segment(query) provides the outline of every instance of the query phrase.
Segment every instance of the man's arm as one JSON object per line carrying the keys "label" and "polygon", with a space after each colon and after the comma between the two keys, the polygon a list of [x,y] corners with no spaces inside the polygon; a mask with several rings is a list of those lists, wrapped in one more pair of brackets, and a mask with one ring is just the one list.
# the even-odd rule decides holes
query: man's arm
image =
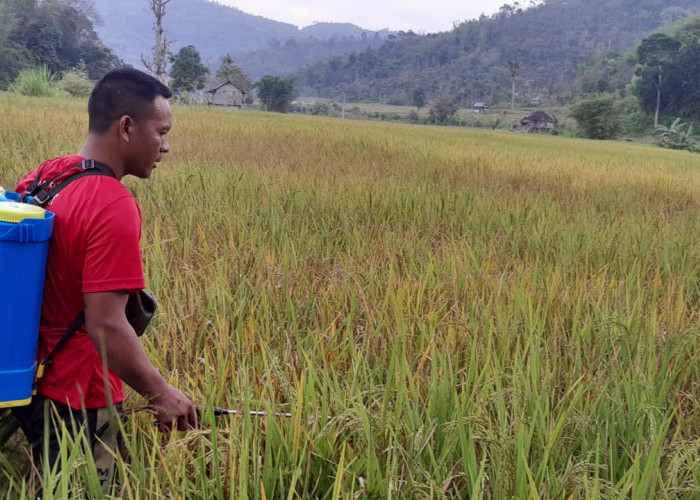
{"label": "man's arm", "polygon": [[128,296],[127,292],[84,293],[86,328],[100,355],[105,355],[108,368],[128,385],[149,400],[163,429],[175,427],[180,430],[196,427],[196,412],[192,403],[181,391],[170,385],[153,365],[143,350],[133,329],[129,324],[124,313]]}

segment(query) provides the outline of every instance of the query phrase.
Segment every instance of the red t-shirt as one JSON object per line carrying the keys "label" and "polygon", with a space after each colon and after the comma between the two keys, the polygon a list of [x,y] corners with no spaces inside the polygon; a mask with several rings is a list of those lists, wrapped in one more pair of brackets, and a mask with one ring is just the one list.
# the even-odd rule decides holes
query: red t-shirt
{"label": "red t-shirt", "polygon": [[[142,289],[145,285],[140,248],[141,226],[141,214],[138,204],[126,187],[118,180],[109,176],[93,175],[76,180],[59,192],[46,208],[56,214],[53,235],[50,239],[39,336],[38,359],[44,360],[84,307],[83,293]],[[38,385],[38,392],[77,409],[106,407],[107,401],[105,370],[100,355],[83,325],[54,356],[52,365],[47,367]],[[83,160],[79,155],[72,155],[47,161],[43,164],[42,179],[48,179]],[[113,403],[123,402],[123,382],[108,369],[107,381]],[[37,174],[38,168],[23,178],[16,189],[22,194]]]}

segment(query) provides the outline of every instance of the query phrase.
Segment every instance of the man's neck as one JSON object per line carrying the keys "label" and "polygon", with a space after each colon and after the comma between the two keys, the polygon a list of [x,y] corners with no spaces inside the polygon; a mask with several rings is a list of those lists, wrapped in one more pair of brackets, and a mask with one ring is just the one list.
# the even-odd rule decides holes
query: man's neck
{"label": "man's neck", "polygon": [[120,180],[124,175],[124,165],[119,155],[114,153],[116,147],[111,143],[108,136],[102,136],[92,133],[90,133],[78,154],[83,157],[92,159],[108,166],[117,179]]}

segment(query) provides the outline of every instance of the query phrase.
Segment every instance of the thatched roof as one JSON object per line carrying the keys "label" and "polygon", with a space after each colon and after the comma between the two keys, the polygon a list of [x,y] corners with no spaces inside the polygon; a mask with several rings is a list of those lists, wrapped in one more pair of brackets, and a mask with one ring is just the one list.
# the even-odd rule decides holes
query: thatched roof
{"label": "thatched roof", "polygon": [[556,119],[541,111],[538,111],[525,118],[520,122],[524,124],[531,122],[546,122],[557,123]]}
{"label": "thatched roof", "polygon": [[228,80],[223,80],[225,81],[216,81],[212,82],[208,89],[205,91],[209,93],[214,93],[222,87],[228,84],[229,84],[237,88],[244,94],[246,94],[246,92],[233,83]]}

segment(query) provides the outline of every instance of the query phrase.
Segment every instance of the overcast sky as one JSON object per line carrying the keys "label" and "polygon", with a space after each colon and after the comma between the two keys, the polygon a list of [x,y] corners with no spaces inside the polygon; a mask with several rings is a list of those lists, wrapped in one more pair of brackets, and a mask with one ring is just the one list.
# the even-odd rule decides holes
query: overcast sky
{"label": "overcast sky", "polygon": [[263,16],[274,20],[287,22],[302,27],[317,22],[348,22],[356,24],[366,29],[378,30],[384,28],[395,30],[412,30],[416,32],[434,32],[451,30],[455,21],[462,21],[477,18],[483,13],[489,15],[497,11],[508,0],[328,0],[216,0],[221,3],[236,7],[247,13]]}

